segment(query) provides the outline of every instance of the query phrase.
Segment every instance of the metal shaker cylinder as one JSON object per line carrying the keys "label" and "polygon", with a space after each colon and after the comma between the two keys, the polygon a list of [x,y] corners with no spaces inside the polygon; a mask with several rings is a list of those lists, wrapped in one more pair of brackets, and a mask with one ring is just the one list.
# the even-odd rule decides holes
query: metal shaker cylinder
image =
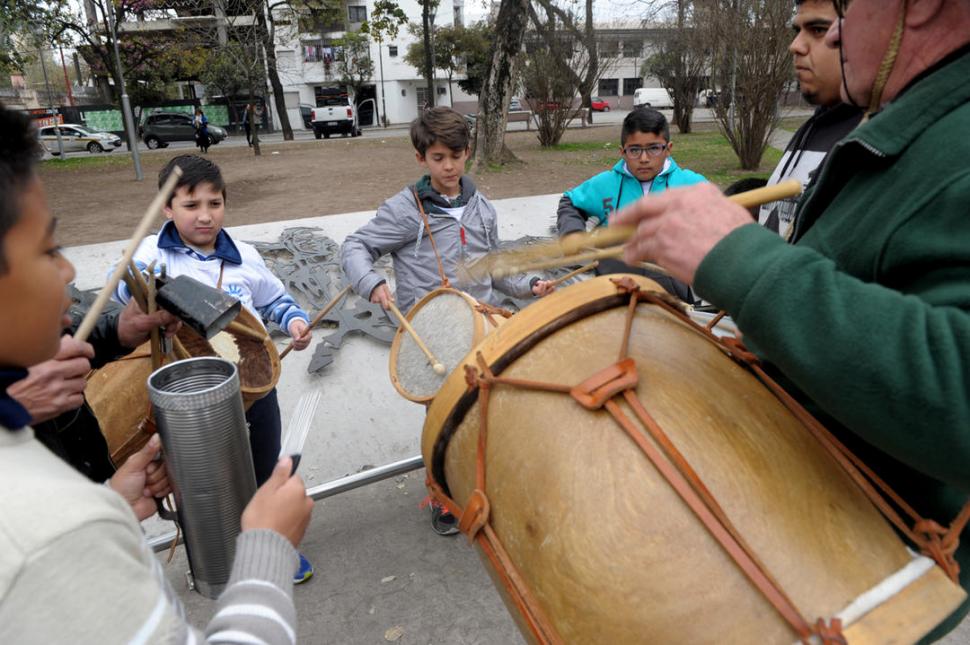
{"label": "metal shaker cylinder", "polygon": [[202,357],[180,361],[161,367],[149,376],[148,388],[177,504],[178,518],[185,536],[185,544],[196,590],[207,598],[215,598],[220,594],[229,580],[242,511],[255,493],[256,483],[237,369],[233,363],[219,358]]}

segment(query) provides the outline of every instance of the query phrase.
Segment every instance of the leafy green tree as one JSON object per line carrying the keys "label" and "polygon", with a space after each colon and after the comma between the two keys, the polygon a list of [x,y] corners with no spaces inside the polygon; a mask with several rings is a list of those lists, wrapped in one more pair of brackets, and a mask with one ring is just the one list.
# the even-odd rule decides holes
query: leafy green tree
{"label": "leafy green tree", "polygon": [[356,31],[348,31],[339,39],[334,42],[342,49],[342,54],[337,57],[337,70],[341,77],[341,81],[353,94],[356,103],[361,95],[364,85],[373,78],[374,66],[369,54],[369,40],[366,34]]}
{"label": "leafy green tree", "polygon": [[385,128],[388,124],[386,113],[386,104],[384,88],[383,61],[383,43],[385,39],[396,38],[399,32],[399,28],[408,24],[407,14],[392,0],[377,0],[374,5],[369,19],[362,24],[360,31],[371,36],[377,42],[379,58],[379,73],[381,89],[381,120]]}
{"label": "leafy green tree", "polygon": [[[455,74],[468,74],[472,64],[476,77],[470,82],[459,80],[458,85],[468,92],[466,85],[473,89],[470,93],[478,94],[487,59],[491,30],[486,26],[481,24],[468,28],[461,26],[445,26],[436,29],[434,33],[434,56],[436,67],[446,74],[449,86],[449,95],[453,96],[452,84]],[[404,61],[422,72],[426,59],[423,41],[417,41],[409,45]]]}

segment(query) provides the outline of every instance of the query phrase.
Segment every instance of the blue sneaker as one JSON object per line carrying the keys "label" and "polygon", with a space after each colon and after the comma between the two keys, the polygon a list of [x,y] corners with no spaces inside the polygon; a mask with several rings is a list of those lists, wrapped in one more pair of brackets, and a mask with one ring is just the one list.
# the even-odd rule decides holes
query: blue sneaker
{"label": "blue sneaker", "polygon": [[294,575],[293,580],[293,584],[302,584],[311,578],[314,574],[314,570],[312,565],[302,553],[298,553],[299,557],[299,567]]}

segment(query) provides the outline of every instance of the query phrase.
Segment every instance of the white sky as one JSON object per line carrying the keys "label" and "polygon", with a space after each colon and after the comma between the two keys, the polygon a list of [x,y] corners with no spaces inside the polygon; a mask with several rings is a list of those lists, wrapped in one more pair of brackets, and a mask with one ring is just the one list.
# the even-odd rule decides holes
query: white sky
{"label": "white sky", "polygon": [[[641,0],[594,0],[594,13],[596,22],[631,21],[636,21],[645,17],[647,10],[645,2]],[[487,15],[491,0],[465,0],[465,15],[467,23],[475,22]],[[571,4],[575,4],[577,9],[581,9],[585,5],[579,0],[572,0]]]}

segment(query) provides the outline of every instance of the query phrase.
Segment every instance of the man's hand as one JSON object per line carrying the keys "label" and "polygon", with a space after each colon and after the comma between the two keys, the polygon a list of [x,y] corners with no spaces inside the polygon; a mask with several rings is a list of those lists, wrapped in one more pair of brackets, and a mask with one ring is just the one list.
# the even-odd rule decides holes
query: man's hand
{"label": "man's hand", "polygon": [[669,270],[672,276],[688,284],[692,284],[699,264],[715,245],[735,229],[753,222],[745,209],[729,200],[712,184],[701,184],[692,187],[674,189],[639,200],[617,213],[611,221],[611,225],[628,225],[637,227],[635,234],[625,247],[624,260],[631,264],[644,260],[654,262]]}
{"label": "man's hand", "polygon": [[298,351],[306,349],[309,345],[312,339],[307,322],[301,319],[294,319],[290,324],[288,330],[292,339],[291,341],[294,349]]}
{"label": "man's hand", "polygon": [[386,283],[382,283],[373,289],[370,295],[370,303],[380,304],[385,310],[389,308],[390,304],[394,302],[394,299]]}
{"label": "man's hand", "polygon": [[90,359],[94,357],[93,347],[88,343],[75,340],[72,336],[66,335],[61,338],[59,351],[54,358],[29,368],[27,377],[7,387],[8,394],[25,407],[30,415],[33,423],[39,423],[53,418],[65,412],[77,409],[82,405],[86,374],[91,370]]}
{"label": "man's hand", "polygon": [[241,527],[243,531],[251,529],[271,529],[281,534],[297,547],[302,539],[310,519],[314,500],[307,496],[304,483],[298,475],[291,476],[292,462],[291,457],[285,457],[278,462],[270,478],[260,487],[244,510],[241,519]]}
{"label": "man's hand", "polygon": [[148,340],[151,330],[155,328],[164,328],[165,337],[173,337],[181,325],[180,321],[170,313],[161,309],[150,315],[142,312],[132,299],[122,311],[119,317],[117,331],[118,339],[121,345],[130,349],[137,347]]}
{"label": "man's hand", "polygon": [[154,498],[163,497],[171,491],[164,462],[156,459],[162,446],[159,436],[156,432],[141,450],[131,455],[112,477],[109,481],[109,486],[123,497],[131,506],[136,516],[140,521],[152,516],[158,510]]}
{"label": "man's hand", "polygon": [[553,281],[549,280],[538,280],[532,287],[532,293],[537,297],[542,297],[551,293],[555,290],[555,285]]}

